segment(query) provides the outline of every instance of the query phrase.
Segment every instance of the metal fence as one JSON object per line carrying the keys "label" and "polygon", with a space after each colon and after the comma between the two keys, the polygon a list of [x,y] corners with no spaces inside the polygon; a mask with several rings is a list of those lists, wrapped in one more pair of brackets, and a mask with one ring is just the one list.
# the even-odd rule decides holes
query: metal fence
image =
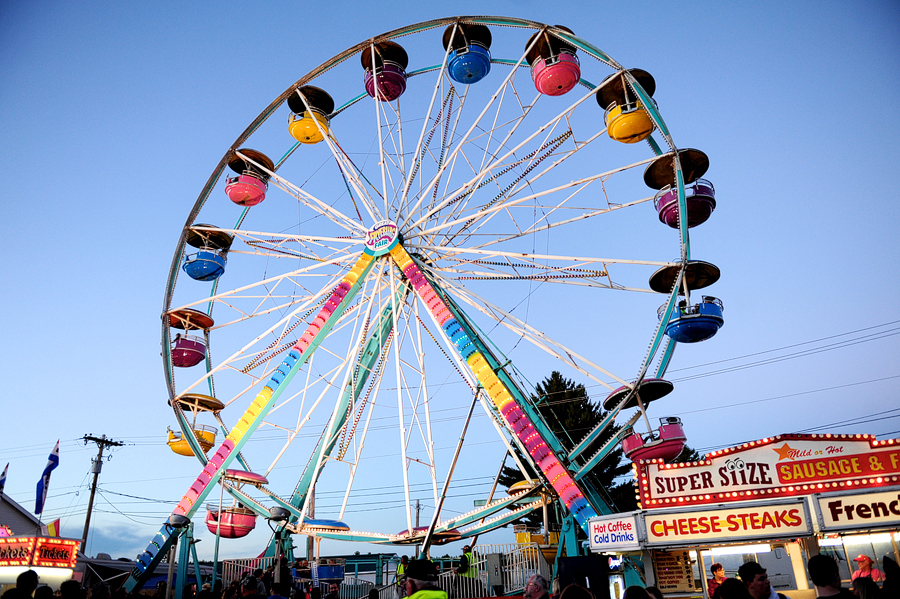
{"label": "metal fence", "polygon": [[226,585],[235,580],[239,580],[248,575],[258,568],[264,570],[275,563],[275,557],[260,557],[256,558],[249,558],[226,560],[222,560],[222,577],[223,581]]}
{"label": "metal fence", "polygon": [[[341,582],[339,586],[339,599],[362,599],[368,597],[369,592],[377,586],[372,582],[356,578],[349,577],[345,577]],[[322,582],[317,585],[321,590],[321,596],[325,597],[328,592],[330,583]],[[391,599],[390,595],[384,595],[384,599]],[[379,599],[383,598],[380,589],[379,594]]]}
{"label": "metal fence", "polygon": [[[529,577],[535,574],[540,574],[550,581],[550,568],[537,543],[524,544],[487,544],[475,546],[472,551],[476,575],[471,577],[460,576],[450,570],[439,575],[437,584],[452,599],[459,599],[494,596],[498,594],[517,594],[522,592]],[[265,569],[274,562],[274,557],[227,560],[222,561],[222,576],[225,583],[243,578],[258,568]],[[339,599],[364,599],[376,586],[373,582],[346,576],[340,584]],[[500,554],[501,573],[500,582],[495,588],[488,584],[487,555]],[[399,599],[402,591],[395,582],[377,589],[379,599]],[[328,592],[328,583],[322,582],[320,586],[323,598]]]}
{"label": "metal fence", "polygon": [[[550,580],[550,568],[536,543],[530,544],[488,544],[475,546],[472,551],[474,564],[477,574],[471,577],[460,576],[452,572],[445,572],[439,576],[438,585],[452,599],[457,599],[494,596],[500,594],[516,594],[523,591],[528,578],[534,574],[539,574]],[[500,580],[496,587],[489,585],[487,555],[500,554]],[[390,599],[385,596],[379,599]]]}

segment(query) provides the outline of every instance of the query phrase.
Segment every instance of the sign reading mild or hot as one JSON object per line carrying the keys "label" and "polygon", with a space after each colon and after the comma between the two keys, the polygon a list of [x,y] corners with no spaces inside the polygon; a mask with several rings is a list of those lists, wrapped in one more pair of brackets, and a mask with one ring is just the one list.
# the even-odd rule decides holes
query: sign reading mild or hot
{"label": "sign reading mild or hot", "polygon": [[812,534],[811,525],[802,501],[796,501],[788,503],[762,504],[749,507],[683,512],[644,513],[647,545],[663,545],[702,544],[714,542],[760,539],[790,538]]}
{"label": "sign reading mild or hot", "polygon": [[895,527],[900,525],[900,488],[895,488],[891,491],[850,494],[816,496],[816,507],[819,517],[820,528],[825,531],[863,528],[868,529],[879,526],[888,526]]}
{"label": "sign reading mild or hot", "polygon": [[877,441],[873,435],[781,435],[710,453],[704,461],[678,464],[665,464],[658,460],[640,461],[636,466],[637,472],[636,481],[643,508],[692,505],[811,494],[844,489],[885,486],[900,483],[900,440]]}

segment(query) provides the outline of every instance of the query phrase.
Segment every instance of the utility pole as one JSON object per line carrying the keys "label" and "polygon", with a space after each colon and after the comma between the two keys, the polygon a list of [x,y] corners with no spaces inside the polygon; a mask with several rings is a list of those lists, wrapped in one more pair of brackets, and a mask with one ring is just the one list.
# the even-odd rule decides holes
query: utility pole
{"label": "utility pole", "polygon": [[99,438],[89,434],[82,437],[86,446],[90,442],[96,443],[99,449],[97,457],[92,460],[92,465],[93,479],[81,544],[82,553],[87,556],[86,547],[92,510],[98,479],[102,466],[102,462],[103,452],[106,447],[119,447],[125,444],[108,438],[104,434]]}
{"label": "utility pole", "polygon": [[[420,511],[421,509],[420,502],[417,498],[415,506],[415,529],[418,533],[420,522]],[[416,545],[416,554],[415,556],[417,560],[419,557],[419,545]]]}
{"label": "utility pole", "polygon": [[[307,539],[307,561],[311,563],[316,559],[315,550],[314,537],[308,534]],[[315,485],[313,485],[310,492],[311,494],[309,501],[309,506],[307,512],[310,518],[315,518]]]}

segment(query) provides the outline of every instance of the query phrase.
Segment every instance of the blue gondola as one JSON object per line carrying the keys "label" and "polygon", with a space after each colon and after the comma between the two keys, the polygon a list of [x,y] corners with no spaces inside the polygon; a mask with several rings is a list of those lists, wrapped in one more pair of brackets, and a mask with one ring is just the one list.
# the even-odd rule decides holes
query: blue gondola
{"label": "blue gondola", "polygon": [[445,49],[450,49],[447,66],[448,73],[453,80],[462,84],[470,84],[478,82],[486,76],[490,70],[491,60],[490,49],[492,38],[490,31],[486,26],[482,25],[457,23],[448,27],[443,34],[443,45]]}
{"label": "blue gondola", "polygon": [[[714,336],[724,324],[722,300],[709,296],[703,296],[701,303],[689,306],[683,299],[676,308],[666,326],[666,334],[675,341],[681,343],[692,343],[706,340]],[[660,308],[659,315],[661,319],[665,310],[665,305]]]}
{"label": "blue gondola", "polygon": [[224,273],[227,260],[226,255],[234,238],[230,234],[216,230],[210,230],[210,225],[199,224],[189,229],[186,241],[188,245],[198,248],[198,252],[191,254],[185,254],[182,269],[193,279],[201,281],[214,281]]}

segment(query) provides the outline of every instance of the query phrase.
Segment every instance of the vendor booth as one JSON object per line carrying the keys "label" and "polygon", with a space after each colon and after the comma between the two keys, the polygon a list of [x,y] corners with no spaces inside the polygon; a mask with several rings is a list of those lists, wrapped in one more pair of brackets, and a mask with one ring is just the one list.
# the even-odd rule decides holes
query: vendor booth
{"label": "vendor booth", "polygon": [[14,587],[19,574],[30,569],[37,572],[41,585],[47,585],[56,590],[63,581],[71,579],[75,568],[80,541],[53,537],[15,536],[0,538],[0,592],[4,592],[9,588]]}
{"label": "vendor booth", "polygon": [[[857,555],[868,555],[879,565],[885,555],[900,562],[898,547],[900,524],[900,440],[877,441],[872,435],[782,435],[711,453],[702,461],[668,465],[657,459],[635,463],[635,483],[641,510],[634,513],[591,519],[591,551],[643,560],[646,584],[658,586],[667,597],[706,597],[711,563],[721,563],[730,579],[742,563],[755,560],[767,570],[773,589],[791,597],[815,597],[806,569],[807,558],[820,552],[830,554],[838,561],[845,587],[849,584]],[[619,597],[610,578],[610,597]]]}

